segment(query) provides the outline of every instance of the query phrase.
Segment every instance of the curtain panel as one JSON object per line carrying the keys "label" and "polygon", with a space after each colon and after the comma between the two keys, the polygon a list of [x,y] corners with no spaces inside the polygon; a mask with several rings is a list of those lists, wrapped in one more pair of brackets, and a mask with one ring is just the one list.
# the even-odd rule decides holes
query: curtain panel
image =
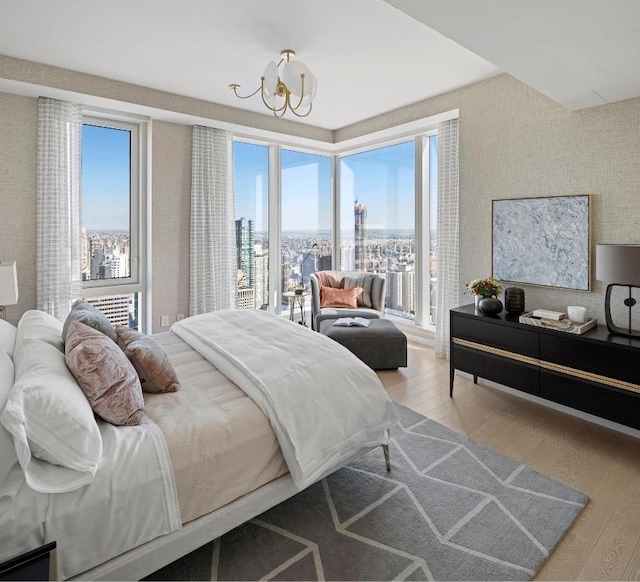
{"label": "curtain panel", "polygon": [[80,245],[81,219],[81,169],[82,109],[80,105],[40,96],[38,104],[37,185],[36,303],[38,309],[49,313],[63,321],[69,312],[73,301],[82,296]]}
{"label": "curtain panel", "polygon": [[190,247],[190,316],[235,307],[237,260],[236,262],[233,182],[232,136],[228,131],[202,126],[194,126],[192,142],[192,169]]}
{"label": "curtain panel", "polygon": [[459,305],[460,298],[459,279],[459,166],[458,119],[454,119],[438,124],[438,190],[436,271],[437,273],[436,328],[435,347],[437,356],[449,358],[450,344],[450,327],[449,310]]}

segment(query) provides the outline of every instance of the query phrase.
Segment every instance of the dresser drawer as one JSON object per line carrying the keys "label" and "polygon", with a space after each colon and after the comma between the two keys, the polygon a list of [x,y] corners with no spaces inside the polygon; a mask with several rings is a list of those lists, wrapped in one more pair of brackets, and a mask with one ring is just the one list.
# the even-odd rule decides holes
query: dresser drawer
{"label": "dresser drawer", "polygon": [[451,321],[451,336],[502,349],[534,358],[539,358],[539,334],[534,331],[494,323],[478,318],[472,318],[460,316],[453,314]]}
{"label": "dresser drawer", "polygon": [[619,390],[581,379],[575,378],[556,372],[541,370],[540,374],[541,396],[548,399],[582,411],[632,427],[640,429],[640,394]]}
{"label": "dresser drawer", "polygon": [[553,363],[615,379],[640,385],[640,352],[623,349],[617,346],[610,346],[603,342],[595,343],[558,335],[546,334],[540,334],[540,360]]}
{"label": "dresser drawer", "polygon": [[539,368],[533,365],[498,356],[463,346],[453,345],[451,357],[456,369],[462,370],[477,376],[533,394],[539,394]]}

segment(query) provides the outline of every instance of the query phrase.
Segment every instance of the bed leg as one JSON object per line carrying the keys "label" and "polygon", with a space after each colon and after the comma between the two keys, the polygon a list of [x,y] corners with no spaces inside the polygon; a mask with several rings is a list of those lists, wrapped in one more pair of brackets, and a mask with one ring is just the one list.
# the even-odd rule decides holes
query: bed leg
{"label": "bed leg", "polygon": [[386,468],[387,471],[391,471],[389,448],[388,444],[383,444],[385,445],[382,445],[384,456]]}

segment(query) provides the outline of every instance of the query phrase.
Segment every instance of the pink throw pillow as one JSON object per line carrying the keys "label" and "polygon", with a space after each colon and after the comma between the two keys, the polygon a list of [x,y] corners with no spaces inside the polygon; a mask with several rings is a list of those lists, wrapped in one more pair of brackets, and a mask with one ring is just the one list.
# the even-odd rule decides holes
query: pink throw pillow
{"label": "pink throw pillow", "polygon": [[65,344],[65,362],[87,398],[94,412],[104,420],[115,425],[138,425],[143,417],[144,405],[141,385],[135,369],[124,353],[115,342],[101,332],[78,321],[70,321]]}
{"label": "pink throw pillow", "polygon": [[314,274],[321,288],[325,287],[336,288],[340,288],[340,282],[336,276],[328,272],[319,271]]}
{"label": "pink throw pillow", "polygon": [[358,287],[352,287],[344,289],[337,289],[322,286],[321,291],[321,308],[329,307],[348,308],[356,309],[358,307],[357,302],[358,295],[362,292],[362,288]]}
{"label": "pink throw pillow", "polygon": [[123,326],[119,326],[115,329],[118,340],[118,344],[133,365],[139,377],[144,392],[153,393],[161,393],[174,392],[179,389],[179,382],[174,368],[167,354],[161,346],[149,336]]}

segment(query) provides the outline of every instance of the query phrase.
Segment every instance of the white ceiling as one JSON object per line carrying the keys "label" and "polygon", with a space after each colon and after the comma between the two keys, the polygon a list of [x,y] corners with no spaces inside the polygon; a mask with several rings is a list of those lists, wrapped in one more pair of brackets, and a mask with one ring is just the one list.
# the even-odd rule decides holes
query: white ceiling
{"label": "white ceiling", "polygon": [[505,71],[570,109],[578,109],[640,96],[640,0],[386,0],[388,2],[488,60]]}
{"label": "white ceiling", "polygon": [[328,129],[336,129],[475,82],[505,71],[569,108],[580,108],[640,96],[640,0],[152,0],[0,0],[0,54],[16,57],[172,92],[260,113],[266,112],[259,97],[239,101],[227,86],[234,81],[242,85],[241,93],[254,91],[267,61],[279,58],[280,50],[291,47],[318,78],[318,93],[311,116],[300,121]]}
{"label": "white ceiling", "polygon": [[0,0],[0,54],[11,56],[137,84],[262,113],[266,111],[259,97],[239,101],[227,86],[233,82],[240,83],[244,95],[258,87],[266,62],[279,58],[280,50],[291,47],[318,78],[318,92],[311,115],[302,122],[329,129],[336,129],[495,75],[501,71],[491,64],[381,0],[50,0]]}

